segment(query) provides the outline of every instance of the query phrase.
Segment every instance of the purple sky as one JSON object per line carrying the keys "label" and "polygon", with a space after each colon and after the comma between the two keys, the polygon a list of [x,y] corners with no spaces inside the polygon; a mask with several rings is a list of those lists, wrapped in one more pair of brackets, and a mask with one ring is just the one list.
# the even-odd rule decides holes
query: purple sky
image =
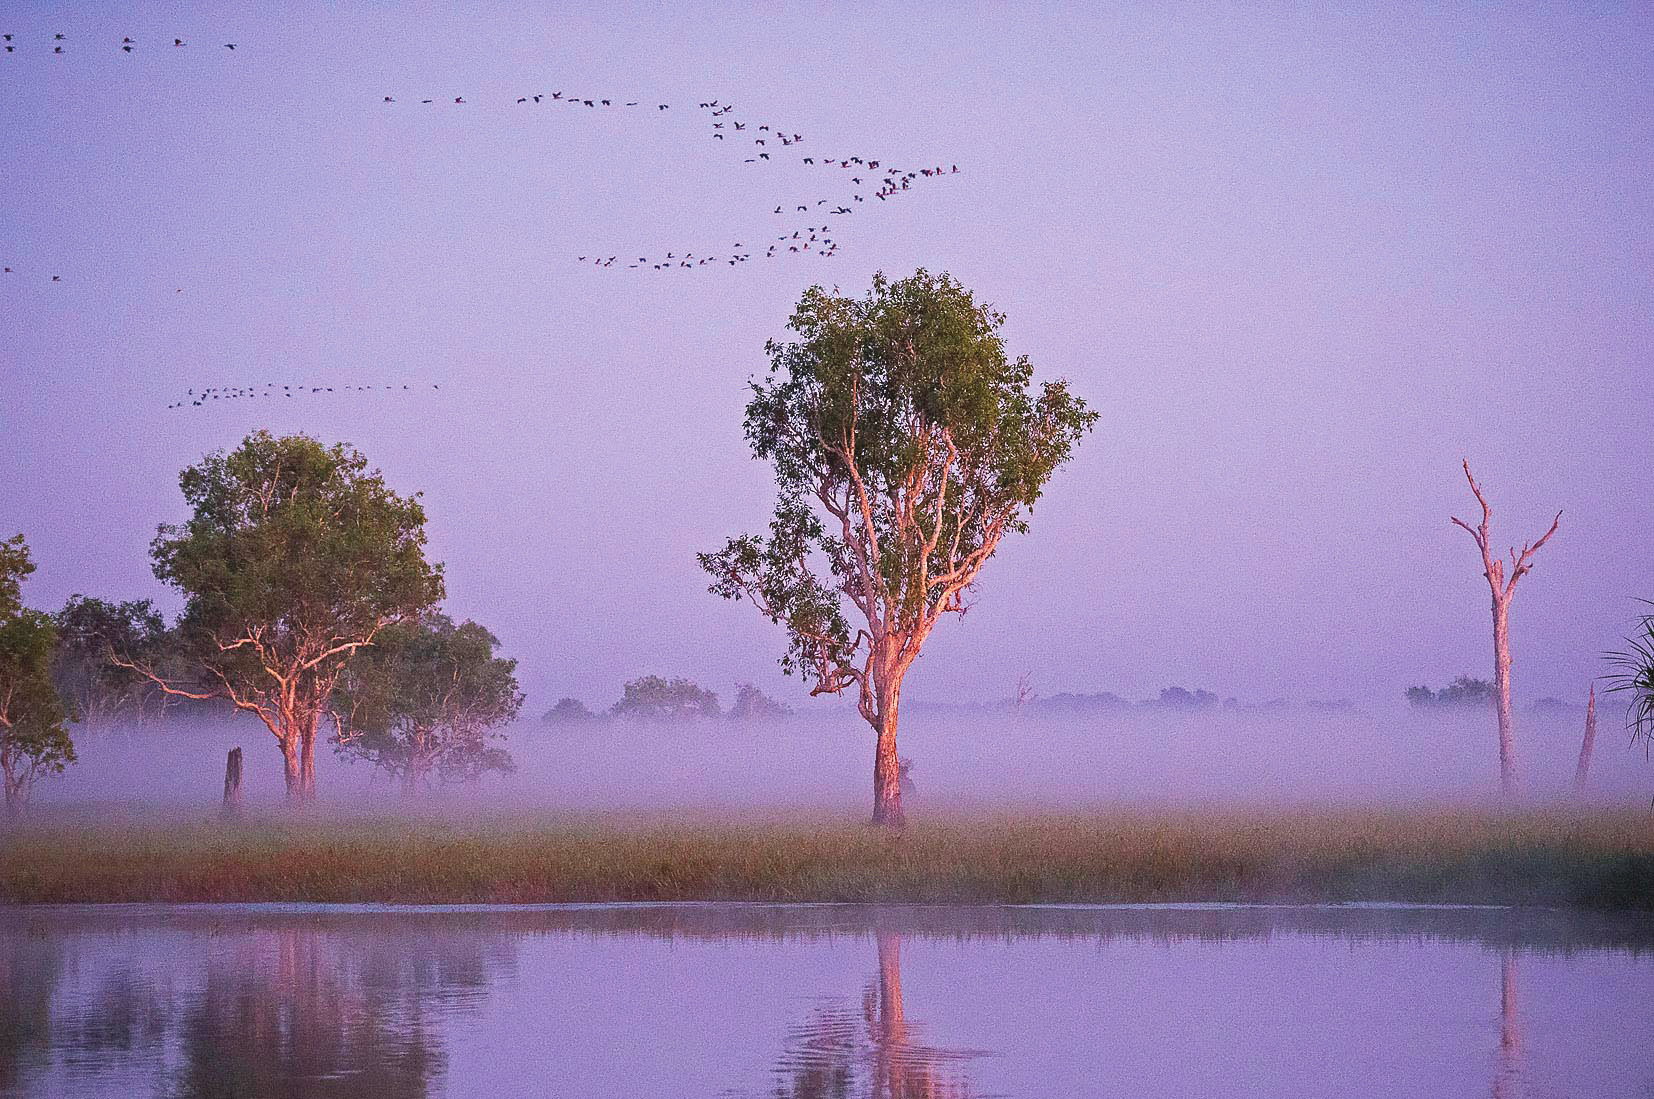
{"label": "purple sky", "polygon": [[[688,674],[724,692],[743,679],[798,695],[776,671],[780,631],[707,593],[692,554],[766,521],[771,484],[741,439],[744,388],[801,291],[816,280],[860,294],[874,271],[948,270],[1007,314],[1010,349],[1071,382],[1103,419],[1036,511],[1032,534],[1003,545],[966,620],[943,624],[909,680],[909,698],[1002,698],[1030,668],[1036,689],[1149,694],[1174,681],[1256,700],[1282,694],[1396,703],[1404,686],[1490,670],[1488,596],[1470,539],[1447,522],[1475,508],[1457,467],[1466,454],[1492,498],[1500,543],[1538,536],[1559,507],[1564,524],[1518,592],[1513,625],[1518,696],[1579,698],[1654,587],[1654,497],[1648,486],[1654,150],[1654,17],[1645,11],[1313,10],[1267,15],[1206,5],[1075,17],[1066,5],[989,6],[941,19],[926,5],[794,6],[767,16],[705,4],[591,12],[381,6],[362,14],[322,8],[11,4],[0,19],[19,45],[0,65],[0,325],[0,536],[25,532],[41,566],[25,595],[52,608],[72,592],[177,603],[151,576],[146,547],[158,522],[182,517],[178,469],[260,427],[353,442],[404,491],[423,489],[454,612],[500,634],[538,708],[567,693],[605,704],[637,673]],[[580,268],[576,254],[727,250],[797,225],[771,208],[845,193],[798,164],[749,165],[708,136],[707,97],[805,134],[808,150],[962,169],[909,197],[838,220],[841,255],[669,273]],[[251,382],[415,384],[402,391],[165,410],[186,388]],[[553,90],[674,104],[670,112],[516,107],[516,96]]]}

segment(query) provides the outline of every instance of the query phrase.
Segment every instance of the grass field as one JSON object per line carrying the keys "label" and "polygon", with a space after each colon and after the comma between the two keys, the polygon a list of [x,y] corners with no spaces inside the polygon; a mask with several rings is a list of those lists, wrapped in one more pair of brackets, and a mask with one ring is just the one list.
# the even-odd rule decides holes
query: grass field
{"label": "grass field", "polygon": [[343,902],[478,903],[723,900],[949,903],[1086,903],[1224,901],[1309,902],[1382,901],[1654,909],[1654,818],[1647,813],[1537,812],[1506,815],[1481,810],[1129,812],[930,816],[891,836],[851,820],[819,816],[650,817],[477,814],[448,819],[432,816],[272,815],[228,823],[210,818],[112,812],[99,817],[47,815],[0,835],[0,902]]}

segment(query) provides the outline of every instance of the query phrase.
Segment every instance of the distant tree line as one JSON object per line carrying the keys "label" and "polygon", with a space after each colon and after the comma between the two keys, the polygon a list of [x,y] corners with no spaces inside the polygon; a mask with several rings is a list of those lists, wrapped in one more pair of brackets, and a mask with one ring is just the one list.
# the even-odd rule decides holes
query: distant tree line
{"label": "distant tree line", "polygon": [[562,698],[544,714],[542,720],[547,724],[581,723],[605,718],[645,722],[686,721],[724,717],[733,720],[755,720],[781,718],[791,714],[791,709],[750,684],[739,684],[735,700],[726,715],[721,707],[718,695],[686,678],[668,678],[656,675],[647,675],[625,683],[621,698],[604,713],[593,712],[583,701],[570,697]]}
{"label": "distant tree line", "polygon": [[1494,705],[1495,695],[1494,684],[1490,681],[1461,674],[1445,687],[1435,691],[1427,686],[1415,686],[1407,688],[1404,695],[1410,706],[1416,709],[1443,709],[1486,708]]}

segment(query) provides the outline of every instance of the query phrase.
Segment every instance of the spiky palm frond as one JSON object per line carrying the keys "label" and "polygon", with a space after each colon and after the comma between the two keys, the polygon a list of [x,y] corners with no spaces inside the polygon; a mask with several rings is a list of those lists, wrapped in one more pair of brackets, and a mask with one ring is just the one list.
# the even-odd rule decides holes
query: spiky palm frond
{"label": "spiky palm frond", "polygon": [[[1654,613],[1644,615],[1639,619],[1637,628],[1627,640],[1625,649],[1606,653],[1605,658],[1617,671],[1604,677],[1608,684],[1607,690],[1628,693],[1631,699],[1626,722],[1634,740],[1643,739],[1645,750],[1654,745]],[[1644,601],[1648,606],[1654,606],[1654,602]]]}

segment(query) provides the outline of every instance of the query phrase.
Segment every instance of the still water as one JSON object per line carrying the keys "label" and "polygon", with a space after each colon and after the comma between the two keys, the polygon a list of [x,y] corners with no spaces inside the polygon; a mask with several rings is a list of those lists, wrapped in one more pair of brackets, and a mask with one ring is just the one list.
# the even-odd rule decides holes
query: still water
{"label": "still water", "polygon": [[649,905],[497,908],[392,908],[345,906],[96,906],[0,909],[0,1096],[601,1096],[726,1097],[1347,1096],[1654,1097],[1654,920],[1568,913],[1477,909],[1189,907],[1074,908]]}

